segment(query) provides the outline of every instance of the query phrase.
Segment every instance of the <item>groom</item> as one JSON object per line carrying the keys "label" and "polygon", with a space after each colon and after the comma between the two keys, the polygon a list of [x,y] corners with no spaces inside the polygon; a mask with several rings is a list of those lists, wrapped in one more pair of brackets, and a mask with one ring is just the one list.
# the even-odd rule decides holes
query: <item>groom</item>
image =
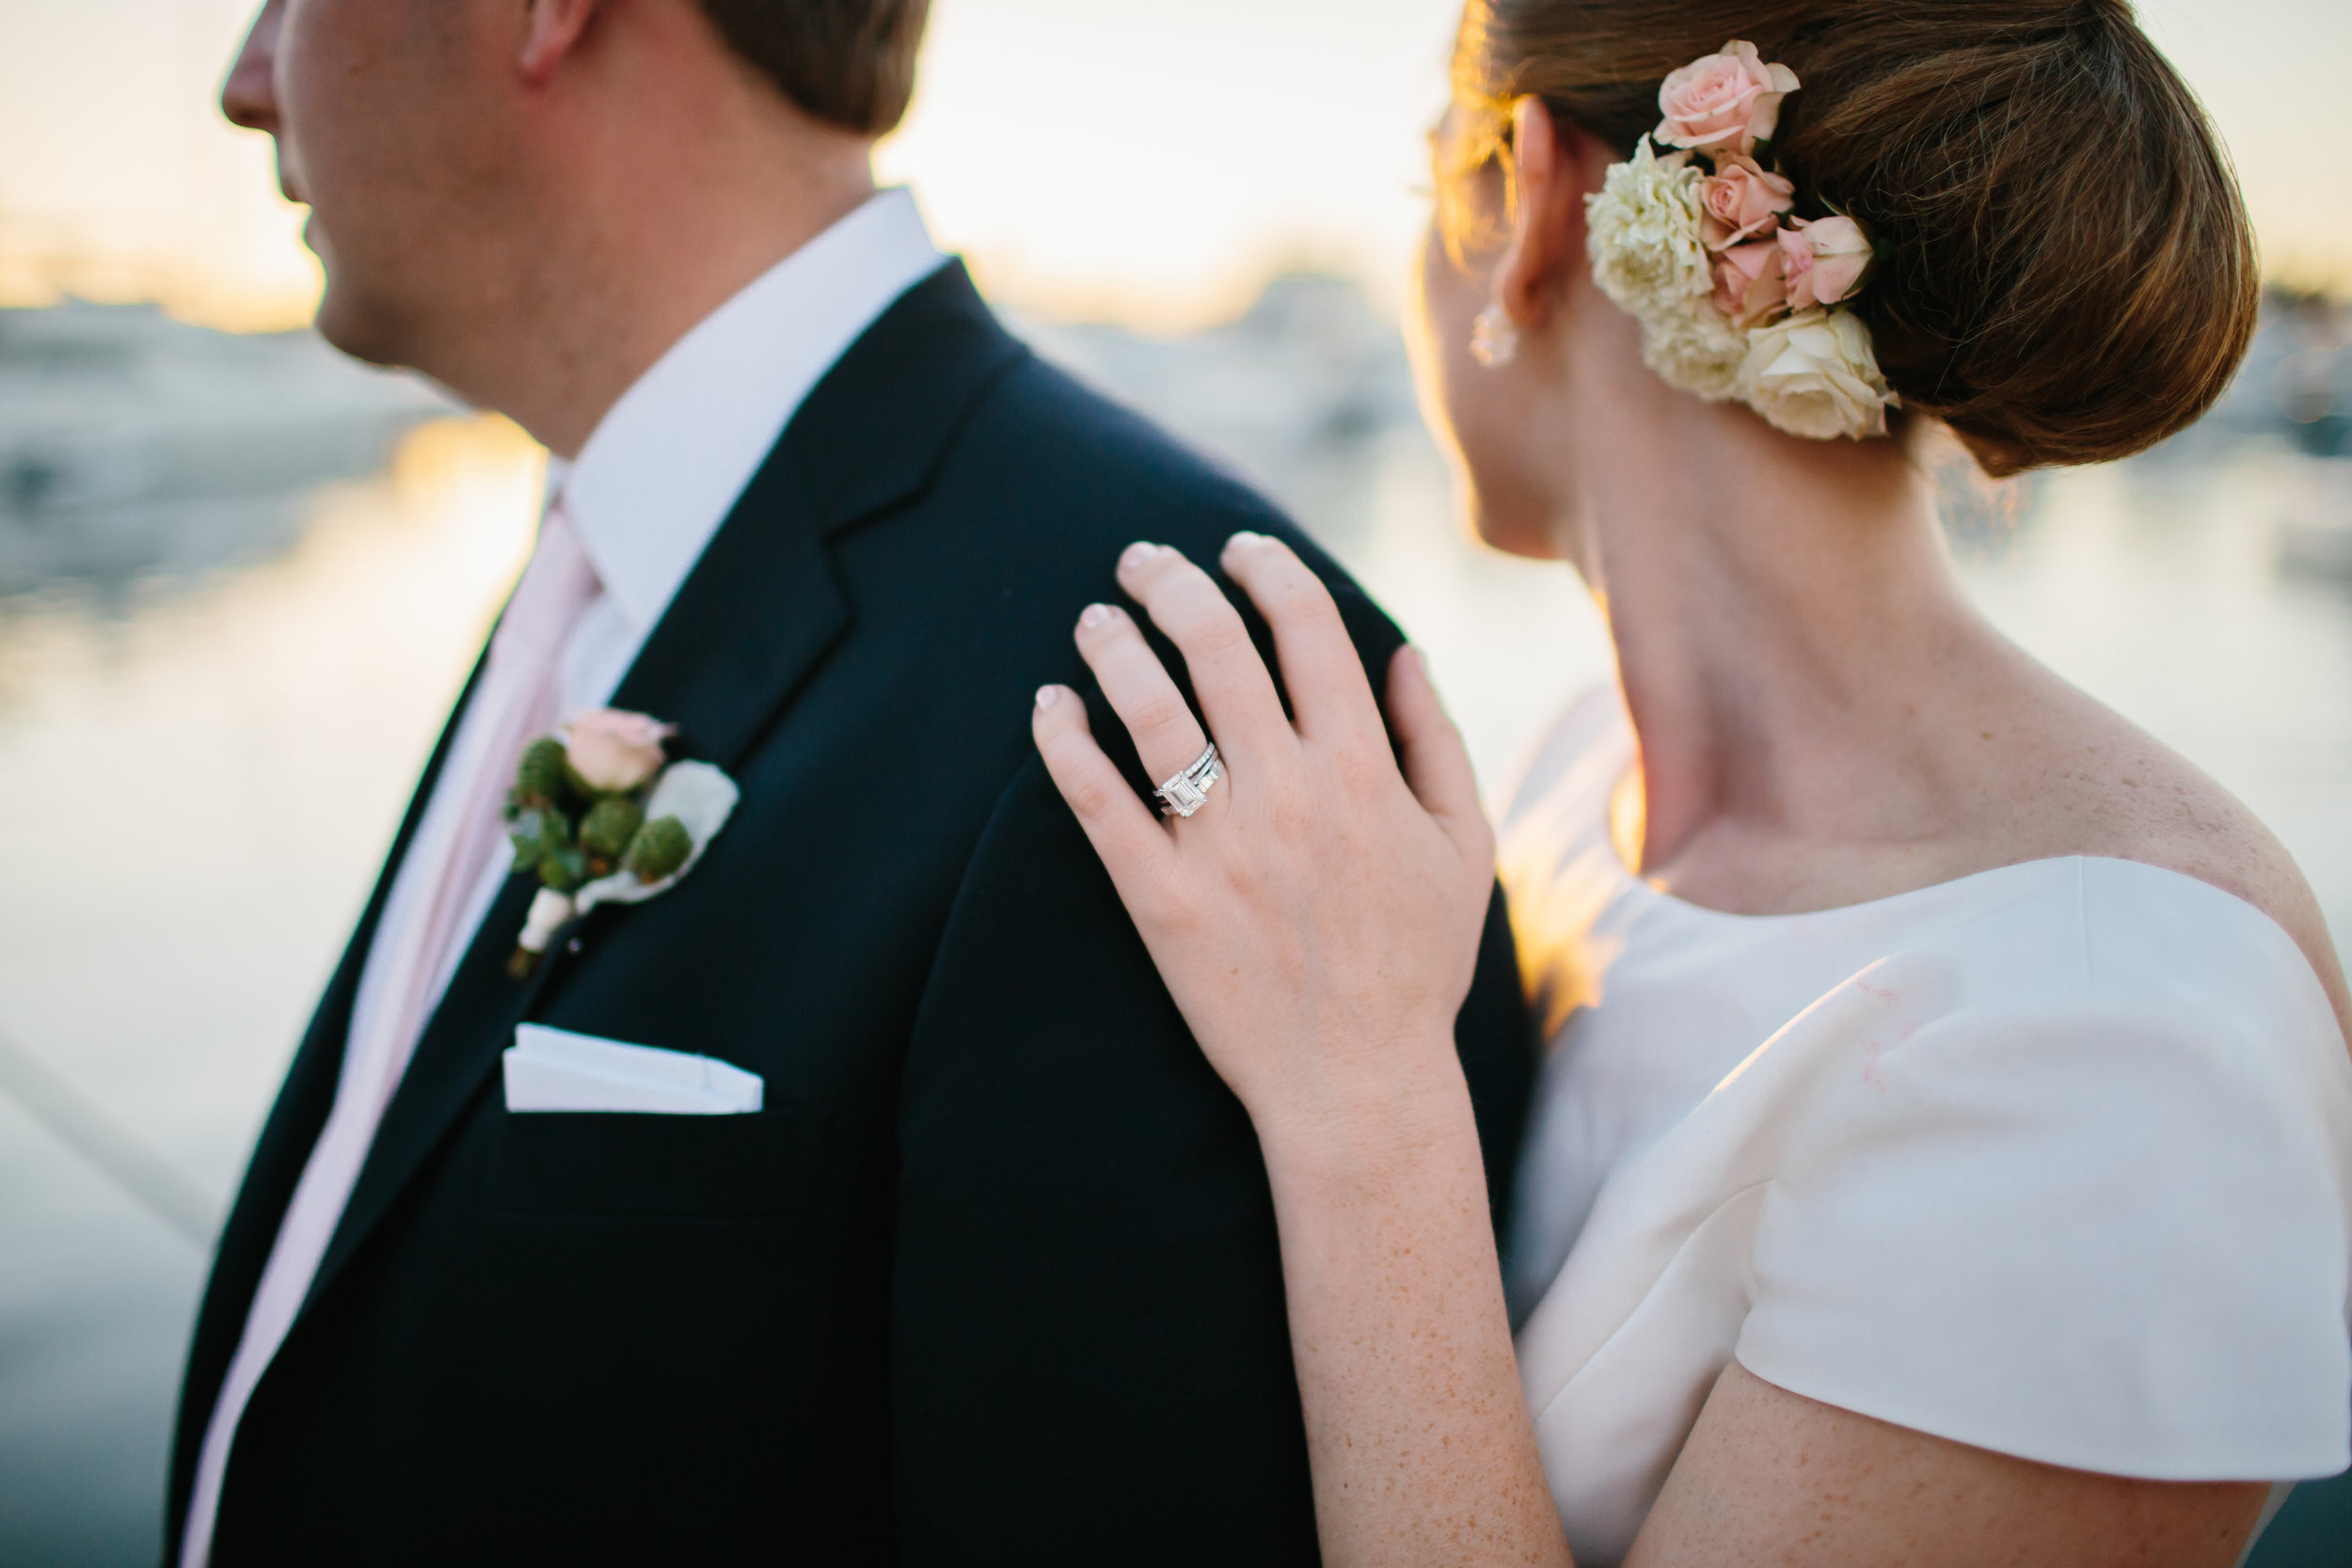
{"label": "groom", "polygon": [[[1130,539],[1158,539],[1208,562],[1237,529],[1294,534],[1256,499],[1035,359],[1002,330],[901,193],[873,191],[867,155],[908,102],[925,0],[268,0],[224,90],[230,119],[271,135],[326,275],[320,331],[360,358],[412,367],[518,422],[557,454],[539,546],[446,736],[267,1122],[221,1244],[194,1339],[173,1462],[167,1560],[182,1563],[1311,1563],[1315,1528],[1269,1195],[1248,1121],[1200,1056],[1028,738],[1031,691],[1082,677],[1069,633]],[[509,871],[499,815],[521,742],[601,705],[652,715],[742,787],[735,817],[674,890],[591,914],[523,981],[507,971],[534,888]],[[1460,1032],[1498,1195],[1507,1183],[1530,1058],[1507,932],[1497,918]],[[677,1115],[635,1074],[706,1056],[760,1081],[736,1115]],[[549,1081],[501,1069],[519,1033],[573,1063]],[[1397,633],[1343,588],[1364,657],[1384,668]]]}

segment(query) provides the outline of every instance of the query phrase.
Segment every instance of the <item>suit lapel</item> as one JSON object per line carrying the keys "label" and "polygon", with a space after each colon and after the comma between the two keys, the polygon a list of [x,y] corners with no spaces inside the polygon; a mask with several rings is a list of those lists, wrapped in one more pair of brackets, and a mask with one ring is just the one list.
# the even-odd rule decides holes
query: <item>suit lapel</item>
{"label": "suit lapel", "polygon": [[[960,263],[951,262],[893,305],[815,388],[705,552],[617,692],[613,705],[679,724],[684,752],[736,771],[851,622],[826,554],[829,537],[919,492],[962,417],[992,380],[1026,353],[989,314]],[[534,892],[529,879],[516,878],[501,892],[429,1024],[390,1105],[305,1307],[306,1314],[470,1104],[514,1035],[566,974],[567,954],[554,953],[531,983],[512,981],[504,968]]]}

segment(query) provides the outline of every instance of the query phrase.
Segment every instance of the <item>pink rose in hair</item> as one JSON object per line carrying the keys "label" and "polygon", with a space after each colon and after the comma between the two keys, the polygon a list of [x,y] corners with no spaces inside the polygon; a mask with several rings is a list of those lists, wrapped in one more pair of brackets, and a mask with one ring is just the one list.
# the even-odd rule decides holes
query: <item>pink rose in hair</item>
{"label": "pink rose in hair", "polygon": [[1734,246],[1718,256],[1713,267],[1715,306],[1740,329],[1746,330],[1784,313],[1789,295],[1783,247],[1776,240],[1763,239]]}
{"label": "pink rose in hair", "polygon": [[1720,173],[1701,181],[1701,236],[1708,249],[1719,252],[1771,230],[1779,215],[1793,210],[1794,184],[1784,177],[1764,170],[1754,159],[1739,154],[1727,154],[1718,159]]}
{"label": "pink rose in hair", "polygon": [[1799,227],[1780,230],[1773,238],[1778,246],[1788,299],[1792,310],[1800,311],[1811,309],[1820,303],[1815,293],[1814,266],[1815,259],[1811,242]]}
{"label": "pink rose in hair", "polygon": [[[1857,223],[1846,216],[1833,216],[1818,220],[1792,219],[1793,229],[1781,232],[1781,242],[1789,252],[1788,275],[1791,308],[1802,311],[1816,303],[1826,307],[1846,300],[1855,293],[1874,256],[1869,241]],[[1795,257],[1801,250],[1805,258],[1801,268]]]}
{"label": "pink rose in hair", "polygon": [[566,760],[580,781],[596,792],[625,792],[637,788],[660,771],[664,762],[663,744],[675,730],[641,714],[600,709],[582,713],[574,720],[565,737]]}
{"label": "pink rose in hair", "polygon": [[1734,40],[1720,52],[1669,73],[1661,88],[1660,103],[1663,119],[1653,139],[1675,148],[1717,150],[1740,153],[1752,152],[1757,141],[1770,138],[1775,132],[1782,100],[1800,86],[1798,78],[1785,66],[1762,62],[1754,44]]}

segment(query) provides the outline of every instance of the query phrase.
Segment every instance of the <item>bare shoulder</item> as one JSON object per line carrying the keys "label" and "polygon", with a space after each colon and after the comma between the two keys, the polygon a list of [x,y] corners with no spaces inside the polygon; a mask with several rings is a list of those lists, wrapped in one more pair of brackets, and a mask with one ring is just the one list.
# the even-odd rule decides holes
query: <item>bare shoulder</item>
{"label": "bare shoulder", "polygon": [[2161,1561],[2191,1568],[2226,1568],[2236,1560],[2262,1510],[2267,1489],[2258,1484],[2143,1481],[2054,1467],[1954,1443],[1805,1399],[1766,1383],[1733,1361],[1718,1382],[1628,1560],[1628,1568],[1691,1562],[1802,1562],[1820,1568],[1900,1561],[1927,1568],[1999,1562],[2087,1568]]}
{"label": "bare shoulder", "polygon": [[2004,750],[2016,749],[2008,761],[2036,783],[2017,803],[2037,856],[2078,854],[2134,861],[2185,875],[2238,897],[2269,916],[2295,940],[2318,974],[2348,1037],[2352,1039],[2352,1000],[2321,905],[2287,849],[2250,809],[2195,765],[2093,699],[2069,687],[2036,701]]}

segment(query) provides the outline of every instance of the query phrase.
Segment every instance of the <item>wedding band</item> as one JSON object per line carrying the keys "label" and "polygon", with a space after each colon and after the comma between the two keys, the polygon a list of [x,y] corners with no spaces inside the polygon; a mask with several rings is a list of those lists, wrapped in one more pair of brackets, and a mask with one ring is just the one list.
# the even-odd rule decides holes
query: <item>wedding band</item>
{"label": "wedding band", "polygon": [[1188,819],[1205,803],[1211,791],[1224,774],[1216,745],[1212,742],[1195,762],[1158,786],[1153,793],[1161,800],[1163,816]]}

